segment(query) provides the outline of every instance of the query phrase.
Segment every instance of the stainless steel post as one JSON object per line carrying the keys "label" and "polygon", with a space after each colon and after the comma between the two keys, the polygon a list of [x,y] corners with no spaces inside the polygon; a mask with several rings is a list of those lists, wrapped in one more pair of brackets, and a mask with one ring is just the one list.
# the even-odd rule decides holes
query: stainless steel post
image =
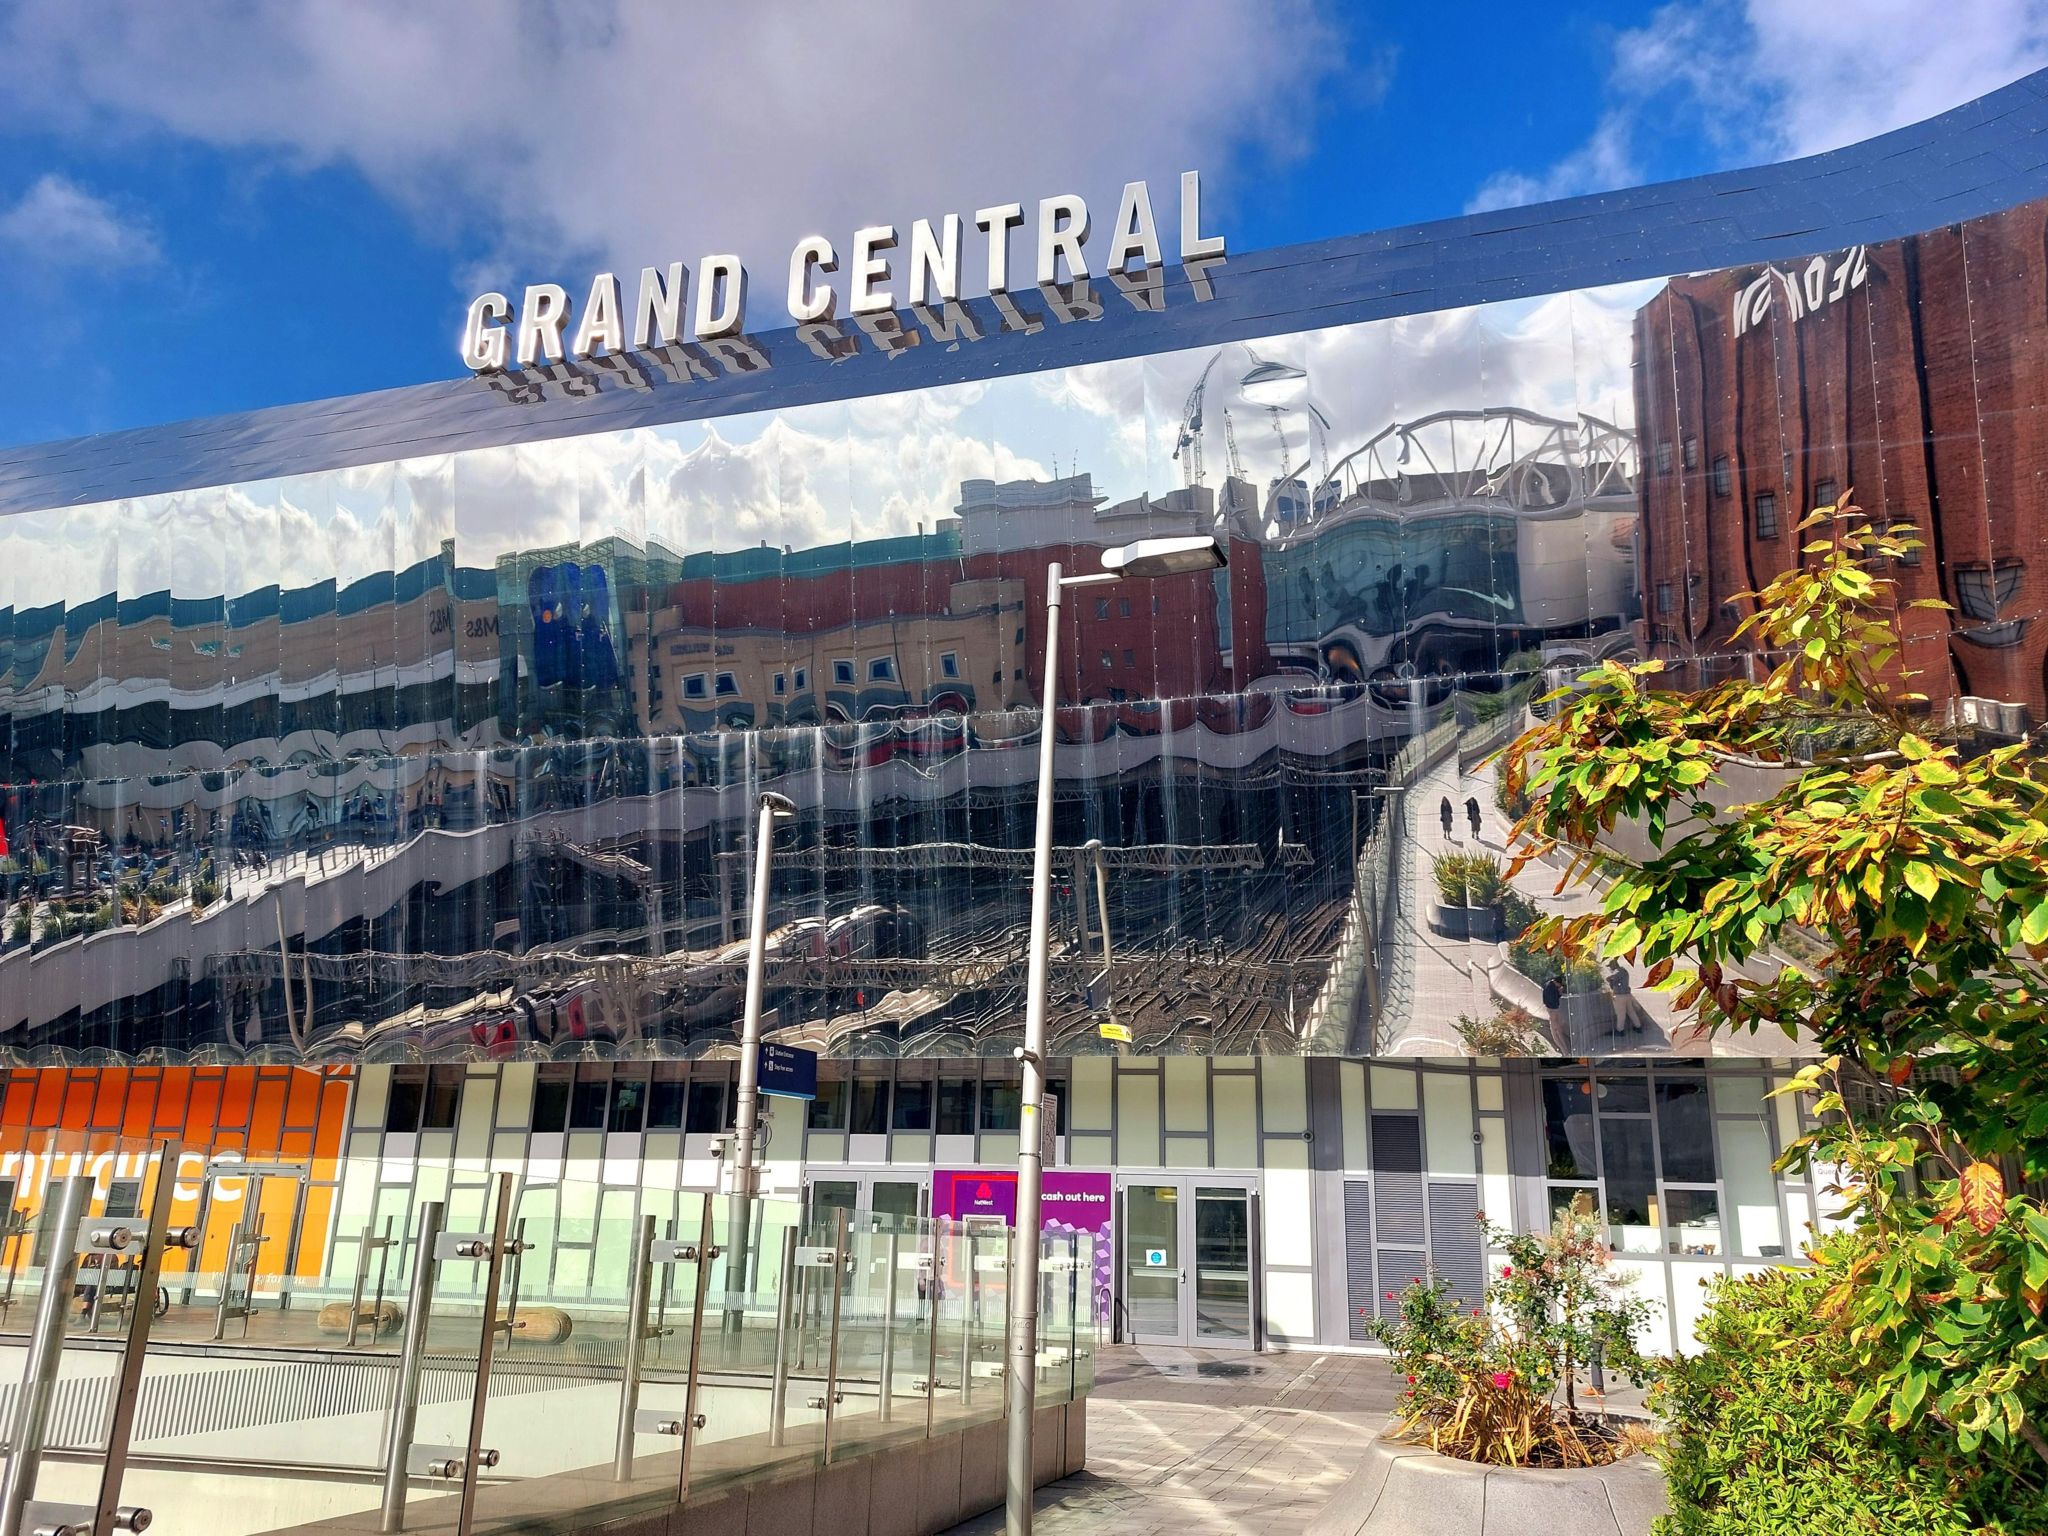
{"label": "stainless steel post", "polygon": [[479,1480],[482,1439],[489,1402],[489,1383],[498,1325],[496,1311],[511,1236],[514,1175],[507,1173],[498,1175],[498,1192],[487,1257],[475,1387],[465,1451],[457,1528],[458,1536],[472,1536],[476,1495]]}
{"label": "stainless steel post", "polygon": [[163,1142],[157,1158],[158,1178],[151,1200],[142,1254],[137,1269],[135,1298],[128,1310],[128,1329],[114,1383],[112,1407],[108,1419],[99,1493],[94,1515],[93,1536],[113,1536],[120,1508],[119,1498],[126,1467],[154,1310],[153,1304],[166,1245],[172,1201],[171,1185],[178,1158],[179,1143]]}
{"label": "stainless steel post", "polygon": [[656,1216],[648,1214],[643,1217],[634,1247],[626,1317],[621,1395],[615,1454],[614,1479],[624,1482],[632,1477],[635,1454],[635,1422],[642,1379],[643,1351],[647,1336],[647,1317]]}
{"label": "stainless steel post", "polygon": [[10,1455],[0,1482],[0,1536],[22,1536],[23,1513],[35,1489],[58,1371],[61,1366],[64,1334],[78,1267],[77,1231],[87,1212],[94,1185],[92,1177],[65,1179],[52,1206],[46,1206],[46,1220],[52,1223],[42,1291],[38,1300],[10,1437]]}
{"label": "stainless steel post", "polygon": [[878,1415],[880,1422],[890,1422],[893,1413],[894,1319],[897,1285],[897,1270],[901,1236],[891,1233],[887,1246],[887,1272],[884,1289],[884,1314],[882,1320]]}
{"label": "stainless steel post", "polygon": [[842,1296],[846,1283],[848,1248],[848,1213],[843,1207],[837,1213],[833,1258],[829,1340],[823,1404],[823,1462],[828,1466],[831,1461],[836,1400],[838,1395],[838,1370]]}
{"label": "stainless steel post", "polygon": [[964,1409],[972,1401],[972,1362],[975,1327],[979,1319],[980,1284],[978,1270],[979,1237],[970,1231],[966,1240],[966,1285],[962,1300],[962,1331],[960,1349],[960,1400]]}
{"label": "stainless steel post", "polygon": [[213,1340],[220,1341],[224,1338],[225,1326],[231,1315],[233,1289],[238,1265],[243,1229],[243,1223],[237,1220],[231,1227],[224,1259],[220,1294]]}
{"label": "stainless steel post", "polygon": [[1062,568],[1056,561],[1048,567],[1045,655],[1041,693],[1041,721],[1024,1040],[1019,1054],[1022,1068],[1015,1230],[1029,1233],[1033,1241],[1018,1243],[1008,1276],[1006,1387],[1009,1417],[1006,1445],[1005,1507],[1007,1536],[1031,1536],[1037,1303],[1037,1235],[1041,1220],[1042,1167],[1039,1122],[1045,1075],[1047,980],[1049,962],[1051,875]]}
{"label": "stainless steel post", "polygon": [[385,1452],[381,1531],[392,1534],[402,1529],[407,1491],[407,1461],[417,1419],[419,1385],[423,1367],[436,1266],[435,1251],[443,1224],[444,1207],[441,1202],[424,1202],[421,1207],[414,1264]]}
{"label": "stainless steel post", "polygon": [[714,1195],[707,1191],[703,1197],[696,1257],[697,1270],[693,1301],[677,1501],[680,1505],[688,1497],[692,1453],[702,1417],[698,1407],[700,1396],[701,1345],[710,1266],[715,1254],[712,1219]]}
{"label": "stainless steel post", "polygon": [[776,1301],[776,1326],[771,1383],[769,1434],[771,1447],[785,1443],[790,1364],[788,1336],[795,1293],[796,1253],[801,1233],[797,1226],[785,1229],[779,1286]]}
{"label": "stainless steel post", "polygon": [[938,1350],[938,1330],[940,1309],[941,1229],[935,1224],[928,1234],[930,1250],[930,1270],[924,1279],[929,1311],[927,1322],[927,1370],[925,1374],[926,1411],[925,1416],[925,1433],[928,1440],[931,1436],[935,1419],[935,1409],[938,1392],[936,1365]]}

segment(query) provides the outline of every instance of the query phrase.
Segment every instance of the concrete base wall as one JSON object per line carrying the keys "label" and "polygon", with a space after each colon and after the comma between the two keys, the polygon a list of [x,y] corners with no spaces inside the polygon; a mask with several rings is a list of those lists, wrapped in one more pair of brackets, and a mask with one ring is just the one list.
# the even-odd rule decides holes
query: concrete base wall
{"label": "concrete base wall", "polygon": [[[822,1468],[811,1468],[700,1495],[663,1515],[637,1517],[585,1527],[590,1536],[933,1536],[1003,1503],[1005,1423],[997,1419],[925,1441],[883,1447]],[[1039,1486],[1082,1471],[1086,1454],[1086,1399],[1037,1410],[1035,1485]]]}

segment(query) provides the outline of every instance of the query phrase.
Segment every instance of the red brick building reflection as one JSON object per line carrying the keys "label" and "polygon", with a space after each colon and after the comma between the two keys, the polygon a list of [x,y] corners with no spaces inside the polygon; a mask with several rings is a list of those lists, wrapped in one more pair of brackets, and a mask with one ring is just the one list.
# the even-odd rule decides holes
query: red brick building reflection
{"label": "red brick building reflection", "polygon": [[1763,268],[1742,268],[1670,281],[1634,318],[1635,400],[1643,450],[1643,642],[1648,652],[1673,662],[1683,682],[1711,681],[1747,666],[1748,637],[1732,639],[1752,592],[1799,559],[1801,515],[1853,487],[1857,503],[1875,516],[1913,524],[1926,549],[1892,571],[1902,601],[1939,597],[1952,611],[1908,610],[1900,615],[1914,687],[1939,711],[1963,695],[2024,705],[2031,722],[2043,719],[2048,628],[2036,621],[2048,596],[2048,477],[2048,202],[1896,241]]}

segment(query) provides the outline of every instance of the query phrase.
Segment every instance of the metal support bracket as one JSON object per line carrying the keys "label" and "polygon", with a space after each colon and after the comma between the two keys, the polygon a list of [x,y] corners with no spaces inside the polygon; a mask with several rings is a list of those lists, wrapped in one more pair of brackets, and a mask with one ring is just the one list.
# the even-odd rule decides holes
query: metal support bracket
{"label": "metal support bracket", "polygon": [[[662,1410],[644,1409],[636,1411],[634,1421],[635,1433],[671,1436],[682,1436],[685,1428],[685,1420],[682,1416]],[[706,1416],[702,1413],[694,1413],[688,1420],[689,1426],[702,1430],[706,1425]]]}
{"label": "metal support bracket", "polygon": [[[24,1509],[24,1527],[34,1536],[91,1536],[96,1512],[94,1506],[31,1500]],[[113,1529],[138,1536],[149,1528],[153,1520],[153,1510],[139,1506],[120,1506],[114,1512]]]}
{"label": "metal support bracket", "polygon": [[[406,1467],[409,1476],[449,1480],[462,1477],[467,1468],[468,1457],[466,1447],[413,1444],[407,1450]],[[495,1468],[501,1457],[496,1449],[480,1448],[475,1462],[480,1469]]]}
{"label": "metal support bracket", "polygon": [[[692,1242],[666,1240],[656,1240],[651,1246],[650,1263],[662,1264],[694,1263],[698,1261],[699,1244]],[[713,1261],[722,1256],[724,1251],[721,1246],[713,1245],[707,1249],[707,1257]]]}

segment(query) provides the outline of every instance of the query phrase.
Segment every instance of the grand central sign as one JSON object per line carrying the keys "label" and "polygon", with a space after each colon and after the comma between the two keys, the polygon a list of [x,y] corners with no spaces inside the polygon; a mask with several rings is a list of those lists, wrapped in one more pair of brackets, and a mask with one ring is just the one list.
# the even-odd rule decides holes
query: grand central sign
{"label": "grand central sign", "polygon": [[[705,255],[692,274],[681,261],[642,270],[630,309],[615,273],[597,274],[579,308],[562,285],[544,282],[526,287],[515,321],[511,299],[499,292],[482,293],[469,306],[460,351],[465,366],[480,374],[674,347],[682,341],[713,342],[742,333],[749,276],[737,255]],[[911,226],[901,273],[895,255],[902,247],[895,225],[874,225],[855,230],[845,263],[849,319],[863,328],[893,326],[899,276],[904,282],[903,302],[928,327],[962,299],[963,220],[950,213],[936,223],[921,218]],[[1088,279],[1089,209],[1078,195],[1061,194],[1038,200],[1031,280],[1043,290]],[[788,258],[787,311],[799,327],[832,325],[839,305],[839,291],[823,280],[840,269],[840,252],[827,237],[813,234],[798,241]],[[1142,179],[1123,186],[1102,270],[1114,280],[1162,266],[1162,248],[1148,187]],[[1000,311],[1016,280],[1010,258],[1011,233],[1027,221],[1023,204],[1007,203],[978,209],[972,219],[985,250],[986,290]],[[1224,259],[1225,239],[1201,234],[1199,173],[1190,169],[1180,176],[1178,259],[1191,269]]]}

